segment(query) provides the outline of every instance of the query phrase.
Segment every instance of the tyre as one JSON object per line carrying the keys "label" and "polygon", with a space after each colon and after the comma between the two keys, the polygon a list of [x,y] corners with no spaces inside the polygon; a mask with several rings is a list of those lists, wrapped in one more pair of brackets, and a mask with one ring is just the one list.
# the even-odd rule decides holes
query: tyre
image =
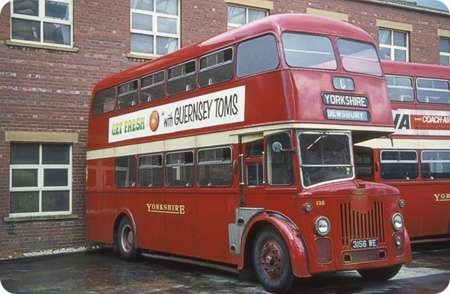
{"label": "tyre", "polygon": [[389,279],[395,276],[400,270],[402,266],[403,265],[396,265],[394,266],[386,267],[382,268],[370,269],[362,270],[358,270],[359,274],[366,279],[374,281],[384,281]]}
{"label": "tyre", "polygon": [[131,261],[137,259],[139,252],[136,246],[135,238],[135,234],[133,226],[131,222],[128,218],[124,217],[120,221],[118,228],[116,242],[116,247],[119,254],[123,259]]}
{"label": "tyre", "polygon": [[291,287],[294,280],[291,267],[291,263],[287,247],[283,239],[275,229],[269,228],[260,232],[253,243],[252,254],[252,259],[255,275],[266,291],[277,293],[286,293]]}

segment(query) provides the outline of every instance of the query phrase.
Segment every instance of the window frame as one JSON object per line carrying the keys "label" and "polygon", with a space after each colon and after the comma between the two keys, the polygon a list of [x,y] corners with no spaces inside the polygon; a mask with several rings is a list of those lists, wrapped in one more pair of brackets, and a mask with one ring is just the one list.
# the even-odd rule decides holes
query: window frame
{"label": "window frame", "polygon": [[[167,95],[166,87],[167,81],[167,77],[168,73],[165,69],[161,69],[146,75],[139,78],[138,87],[138,104],[151,102],[155,100],[163,99],[168,96]],[[148,101],[143,101],[142,98],[143,98],[142,91],[151,88],[161,85],[162,84],[163,86],[163,92],[164,90],[163,96],[155,99],[152,99]],[[154,76],[155,76],[160,73],[163,73],[163,80],[159,82],[155,83],[153,83],[150,85],[142,87],[142,81],[146,78],[152,76],[152,80],[154,80]]]}
{"label": "window frame", "polygon": [[[46,17],[45,12],[45,4],[46,0],[39,0],[38,12],[38,16],[34,16],[14,13],[14,0],[12,0],[10,4],[10,40],[16,42],[32,45],[41,45],[53,47],[70,48],[74,48],[73,19],[73,0],[51,0],[53,1],[68,4],[69,15],[68,20]],[[22,20],[31,21],[36,21],[40,23],[40,41],[33,41],[17,39],[13,39],[13,27],[12,22],[13,18]],[[49,43],[44,41],[44,24],[45,22],[49,23],[66,25],[70,26],[70,45],[54,43]]]}
{"label": "window frame", "polygon": [[[153,0],[153,11],[138,9],[132,7],[132,0],[129,0],[130,10],[130,44],[129,42],[130,49],[130,53],[149,57],[153,57],[162,56],[161,54],[157,54],[157,37],[176,38],[177,40],[177,48],[176,50],[180,49],[181,37],[181,1],[177,0],[177,15],[168,14],[159,12],[156,11],[156,4],[157,0]],[[134,34],[150,36],[153,36],[153,53],[148,53],[133,51],[131,47],[131,35]],[[166,33],[162,33],[158,32],[158,18],[159,16],[178,20],[177,21],[177,34]],[[133,28],[133,13],[143,14],[152,17],[152,31],[148,30],[136,29]]]}
{"label": "window frame", "polygon": [[[295,136],[296,134],[297,146],[298,165],[301,186],[307,189],[326,184],[344,181],[352,180],[356,178],[356,174],[355,167],[354,158],[353,141],[350,132],[343,131],[343,132],[336,131],[326,132],[317,130],[317,131],[312,130],[308,131],[301,130],[297,130]],[[349,148],[350,160],[350,164],[345,165],[335,164],[328,164],[316,165],[308,164],[304,165],[303,163],[300,140],[300,134],[316,134],[337,135],[346,136],[348,140]],[[303,166],[310,167],[325,167],[334,166],[338,167],[343,166],[350,166],[352,170],[352,175],[351,177],[335,179],[321,182],[314,184],[310,185],[306,185],[304,181],[303,170]]]}
{"label": "window frame", "polygon": [[[223,83],[230,81],[234,78],[235,74],[234,66],[236,50],[233,44],[229,46],[225,47],[214,51],[210,53],[198,57],[198,61],[197,80],[198,86],[199,88],[203,88]],[[231,76],[229,79],[215,83],[210,84],[202,86],[200,82],[200,74],[203,72],[223,66],[228,65],[228,64],[232,64],[232,69]],[[214,65],[201,68],[201,60],[215,54],[226,51],[226,50],[231,49],[232,55],[232,56],[231,60],[219,63],[214,64]]]}
{"label": "window frame", "polygon": [[[237,5],[232,4],[234,5],[227,5],[227,30],[231,30],[247,24],[249,23],[249,10],[260,11],[264,12],[265,14],[266,15],[262,18],[269,16],[270,15],[269,10],[262,8],[252,7]],[[228,11],[229,7],[233,7],[245,9],[245,22],[244,24],[240,24],[234,23],[229,22],[229,15]]]}
{"label": "window frame", "polygon": [[[385,74],[386,82],[386,86],[388,90],[388,88],[403,89],[411,89],[412,91],[412,96],[410,100],[392,100],[391,97],[390,98],[388,94],[388,97],[391,102],[402,102],[411,103],[415,101],[416,99],[416,83],[414,77],[410,76],[403,75],[389,74]],[[409,88],[405,86],[396,86],[398,85],[393,86],[389,86],[387,81],[387,77],[400,78],[406,78],[410,80],[411,82],[411,88]]]}
{"label": "window frame", "polygon": [[[449,80],[438,78],[418,77],[416,77],[414,86],[415,90],[416,98],[419,103],[426,104],[438,104],[449,105],[450,101],[446,103],[444,102],[437,102],[423,101],[419,99],[419,90],[442,92],[449,93],[449,97],[450,95],[450,80]],[[419,87],[418,82],[419,84],[419,80],[427,80],[436,81],[434,80],[446,82],[448,86],[447,90],[435,88],[427,88]]]}
{"label": "window frame", "polygon": [[[199,60],[198,58],[194,58],[189,60],[175,65],[167,68],[166,71],[167,71],[165,81],[166,85],[165,86],[166,95],[169,96],[174,96],[193,91],[194,90],[198,88],[198,66]],[[194,87],[188,90],[179,91],[175,93],[171,93],[169,90],[169,83],[180,79],[185,78],[192,76],[193,74],[194,76]],[[170,70],[175,68],[184,66],[190,62],[194,62],[194,71],[187,74],[183,73],[178,76],[177,76],[170,78]]]}
{"label": "window frame", "polygon": [[[163,188],[165,185],[165,162],[164,160],[165,156],[162,152],[159,152],[155,153],[141,154],[137,156],[137,184],[136,188],[154,189]],[[161,177],[162,177],[161,181],[161,185],[157,186],[151,185],[153,186],[142,186],[141,183],[141,170],[140,159],[144,157],[148,157],[150,156],[160,156],[161,158],[161,164],[160,166],[152,165],[148,165],[149,169],[155,169],[160,168],[161,170]]]}
{"label": "window frame", "polygon": [[[197,177],[196,182],[199,187],[206,188],[225,188],[232,187],[233,185],[234,179],[234,175],[232,171],[231,169],[230,181],[231,179],[231,181],[229,185],[212,185],[210,186],[206,185],[201,185],[200,182],[200,166],[211,165],[225,165],[230,164],[232,170],[233,168],[233,150],[232,146],[228,145],[224,145],[226,146],[215,146],[211,147],[199,148],[196,151],[196,159],[194,163],[194,164],[197,168]],[[228,161],[210,161],[200,162],[200,156],[199,154],[201,151],[216,150],[218,149],[229,149],[230,151],[230,160]]]}
{"label": "window frame", "polygon": [[[72,155],[73,146],[70,144],[37,143],[36,143],[32,143],[39,146],[39,162],[35,164],[12,164],[10,159],[9,168],[9,198],[11,202],[12,192],[33,192],[37,191],[39,195],[39,203],[38,205],[39,211],[35,212],[13,213],[9,212],[9,217],[23,217],[44,216],[67,215],[72,214],[73,205],[72,207],[73,173],[73,153]],[[63,190],[69,190],[69,209],[66,211],[42,211],[42,204],[43,192],[50,191],[60,191]],[[69,164],[43,164],[43,145],[63,145],[69,147]],[[12,187],[13,175],[13,169],[33,169],[37,170],[37,186],[31,187]],[[49,169],[67,169],[67,186],[44,186],[44,171]],[[10,146],[11,150],[14,144],[25,144],[27,143],[13,142]],[[9,211],[11,211],[10,207]]]}
{"label": "window frame", "polygon": [[[380,176],[383,181],[414,181],[420,179],[421,175],[420,172],[420,168],[421,170],[419,159],[418,152],[417,150],[405,149],[381,149],[379,154],[380,172]],[[402,178],[388,179],[383,177],[382,172],[382,167],[383,163],[392,164],[399,164],[403,163],[408,164],[415,163],[417,166],[416,170],[417,174],[418,175],[414,178],[408,178],[410,179]],[[416,156],[416,160],[383,160],[382,155],[385,152],[395,152],[400,153],[402,152],[415,153]]]}
{"label": "window frame", "polygon": [[[381,30],[390,31],[391,33],[390,44],[381,44],[379,37],[378,38],[378,44],[380,49],[380,53],[381,53],[381,48],[386,48],[390,50],[390,59],[384,59],[381,54],[379,54],[379,57],[383,60],[388,60],[404,62],[410,62],[410,33],[409,31],[405,31],[389,28],[383,27],[379,27],[378,30],[378,35],[380,31]],[[400,32],[405,34],[406,35],[406,39],[405,41],[406,47],[395,45],[394,44],[394,32]],[[395,57],[395,49],[399,50],[403,50],[406,51],[406,57],[405,61],[401,60],[396,60]]]}
{"label": "window frame", "polygon": [[[333,71],[337,70],[338,66],[338,59],[336,55],[334,44],[333,40],[331,39],[329,35],[323,35],[315,33],[312,33],[300,31],[283,31],[281,35],[281,48],[283,56],[284,63],[290,67],[291,68],[300,68],[310,70],[324,70]],[[287,34],[306,35],[310,37],[315,37],[324,38],[328,40],[335,63],[335,67],[334,68],[314,67],[296,66],[289,64],[286,54],[286,49],[284,39],[284,35]],[[316,51],[314,52],[318,52],[320,51]]]}
{"label": "window frame", "polygon": [[[195,173],[196,165],[196,159],[195,157],[196,153],[194,149],[185,149],[183,150],[178,150],[167,152],[165,152],[163,160],[164,160],[163,164],[164,168],[164,186],[167,188],[185,188],[189,189],[194,187],[196,184],[196,171]],[[170,185],[169,182],[169,167],[177,167],[175,166],[186,167],[192,167],[192,183],[189,185],[186,184],[182,186]],[[188,152],[192,153],[192,163],[186,164],[185,163],[179,164],[170,164],[167,159],[170,154],[184,153],[188,153]]]}
{"label": "window frame", "polygon": [[425,163],[430,163],[439,162],[446,163],[450,163],[450,160],[438,160],[440,161],[434,160],[424,160],[423,158],[423,154],[429,152],[441,152],[450,153],[450,149],[436,149],[438,150],[432,149],[422,149],[424,150],[420,150],[420,165],[419,167],[422,179],[428,181],[449,181],[450,179],[450,177],[446,178],[436,178],[432,176],[428,178],[425,178],[423,175],[423,169],[422,165]]}

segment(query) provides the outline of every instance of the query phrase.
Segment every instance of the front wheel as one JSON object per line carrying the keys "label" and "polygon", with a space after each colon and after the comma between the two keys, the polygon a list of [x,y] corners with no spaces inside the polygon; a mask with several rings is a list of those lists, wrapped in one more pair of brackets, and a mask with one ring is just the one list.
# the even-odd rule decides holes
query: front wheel
{"label": "front wheel", "polygon": [[116,244],[117,248],[119,254],[123,259],[131,261],[136,259],[139,253],[138,249],[136,248],[135,239],[135,234],[133,226],[129,219],[125,217],[126,218],[122,218],[119,224],[117,232]]}
{"label": "front wheel", "polygon": [[255,273],[259,281],[265,289],[270,292],[281,293],[285,293],[291,288],[294,278],[292,272],[290,259],[287,247],[284,241],[277,231],[273,229],[265,229],[257,236],[255,242],[253,243],[252,258]]}
{"label": "front wheel", "polygon": [[396,275],[400,270],[402,266],[403,265],[396,265],[394,266],[386,267],[382,268],[370,269],[362,270],[358,270],[359,274],[366,279],[374,281],[383,281],[388,280]]}

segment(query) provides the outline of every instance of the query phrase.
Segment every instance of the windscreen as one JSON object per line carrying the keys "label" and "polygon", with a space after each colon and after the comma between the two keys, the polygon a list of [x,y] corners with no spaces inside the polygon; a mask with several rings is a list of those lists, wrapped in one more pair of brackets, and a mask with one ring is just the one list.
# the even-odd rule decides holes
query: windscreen
{"label": "windscreen", "polygon": [[344,69],[351,72],[367,74],[381,76],[382,72],[379,60],[376,49],[372,44],[357,41],[342,39],[338,39],[337,44]]}
{"label": "windscreen", "polygon": [[283,48],[286,61],[289,66],[296,67],[314,68],[323,69],[336,69],[337,65],[331,42],[327,37],[300,33],[285,33],[282,35],[283,43]]}
{"label": "windscreen", "polygon": [[300,133],[298,137],[299,139],[301,163],[301,172],[303,179],[303,185],[309,186],[328,181],[349,178],[353,178],[353,171],[351,157],[350,138],[344,134],[305,133]]}

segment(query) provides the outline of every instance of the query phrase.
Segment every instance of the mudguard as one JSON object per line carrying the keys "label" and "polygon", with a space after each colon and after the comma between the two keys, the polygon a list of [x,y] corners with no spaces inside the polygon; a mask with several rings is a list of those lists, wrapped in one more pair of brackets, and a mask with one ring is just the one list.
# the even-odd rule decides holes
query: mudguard
{"label": "mudguard", "polygon": [[245,267],[246,250],[245,249],[247,245],[248,235],[256,225],[263,223],[269,224],[276,228],[284,240],[288,248],[291,261],[292,271],[296,277],[311,277],[308,268],[307,256],[304,244],[300,236],[300,233],[296,225],[285,216],[278,212],[264,211],[254,216],[248,223],[243,233],[242,238],[240,254],[238,264],[238,269],[241,270]]}

